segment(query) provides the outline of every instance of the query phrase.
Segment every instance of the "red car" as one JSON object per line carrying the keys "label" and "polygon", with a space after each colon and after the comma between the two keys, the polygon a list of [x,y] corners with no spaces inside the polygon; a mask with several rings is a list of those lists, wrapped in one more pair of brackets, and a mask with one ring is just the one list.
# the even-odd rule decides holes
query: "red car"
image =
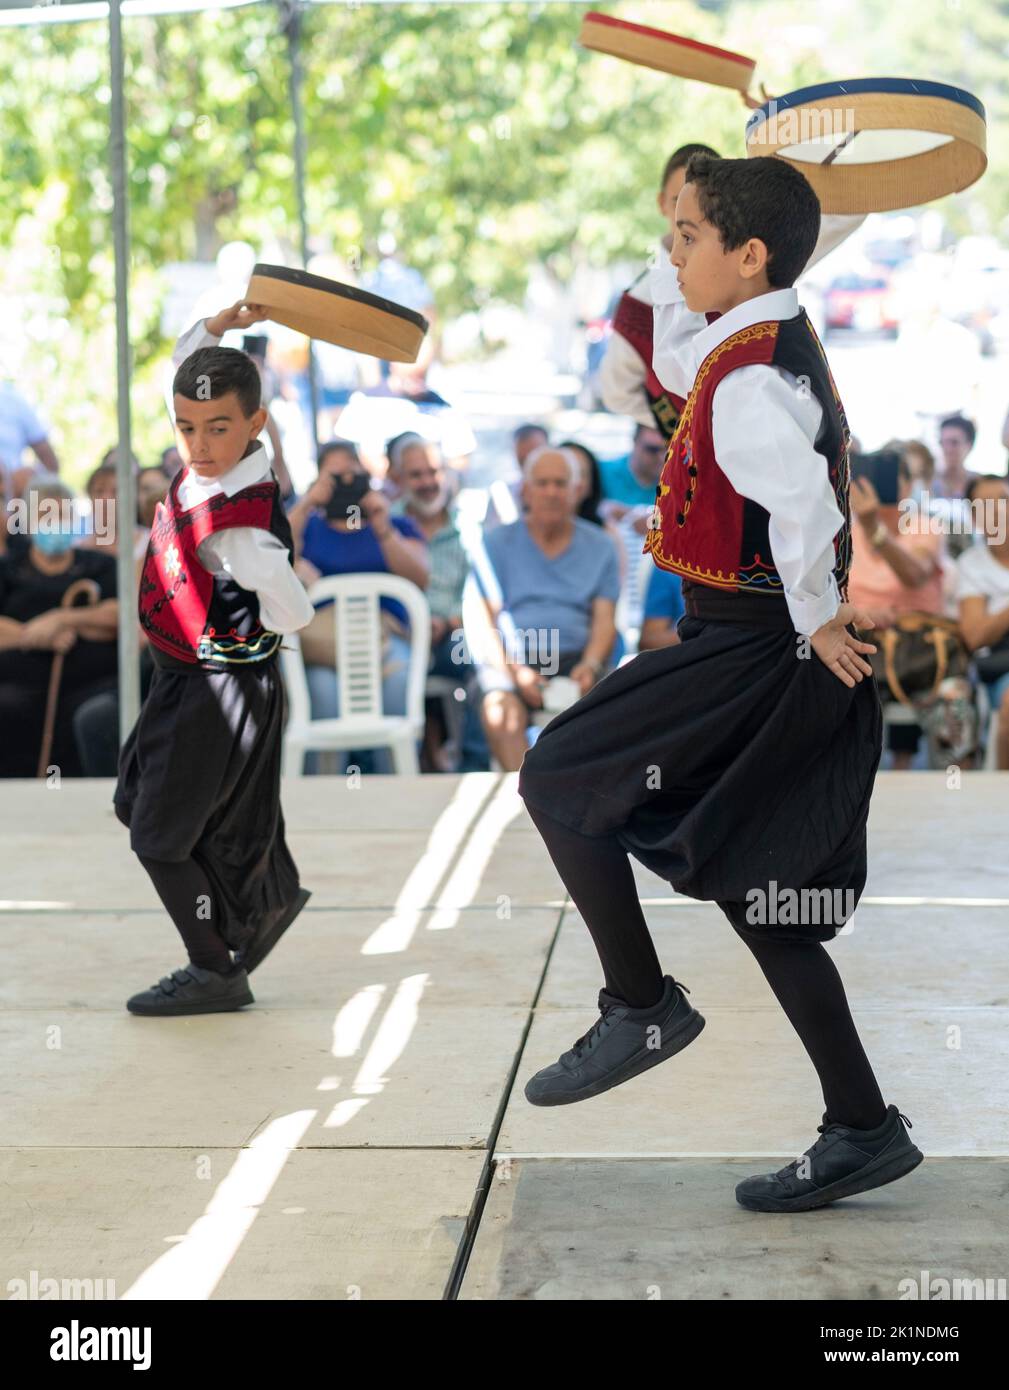
{"label": "red car", "polygon": [[882,276],[867,276],[848,274],[836,278],[828,287],[824,300],[825,322],[827,329],[845,328],[863,331],[882,331],[895,334],[899,325],[894,310],[889,280]]}

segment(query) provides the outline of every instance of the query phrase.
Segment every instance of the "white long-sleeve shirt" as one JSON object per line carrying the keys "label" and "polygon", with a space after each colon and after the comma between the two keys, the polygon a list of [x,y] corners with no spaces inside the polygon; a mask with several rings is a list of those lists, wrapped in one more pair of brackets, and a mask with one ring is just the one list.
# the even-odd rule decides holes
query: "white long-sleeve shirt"
{"label": "white long-sleeve shirt", "polygon": [[[822,409],[815,396],[784,368],[756,363],[732,370],[718,383],[711,400],[714,457],[736,491],[769,512],[768,536],[774,562],[781,577],[792,622],[797,632],[810,635],[835,615],[841,601],[833,571],[835,561],[833,540],[843,523],[824,457],[813,448],[822,426]],[[686,396],[701,362],[720,343],[739,330],[755,323],[793,318],[799,311],[797,291],[791,287],[763,294],[734,307],[684,342],[671,335],[663,340],[656,372],[665,387]]]}
{"label": "white long-sleeve shirt", "polygon": [[[663,385],[683,396],[686,392],[670,387],[655,364],[661,335],[663,352],[674,351],[707,325],[705,315],[688,310],[676,282],[677,273],[670,263],[671,237],[667,234],[658,244],[650,265],[629,290],[633,297],[653,306],[654,336],[653,370]],[[631,418],[637,423],[654,428],[655,420],[644,385],[646,365],[634,347],[620,333],[612,333],[599,372],[600,395],[607,410]],[[804,272],[810,269],[849,236],[865,220],[864,216],[823,215],[821,219],[819,237]]]}
{"label": "white long-sleeve shirt", "polygon": [[[620,333],[612,332],[599,371],[599,390],[604,406],[614,414],[623,415],[646,427],[655,428],[656,423],[645,387],[646,364],[635,348]],[[655,306],[657,292],[662,303],[668,275],[671,270],[673,287],[678,295],[675,273],[669,261],[671,239],[668,235],[659,242],[651,263],[627,292],[645,304]],[[688,311],[680,296],[682,308],[676,319],[676,329],[683,342],[706,326],[705,314]]]}
{"label": "white long-sleeve shirt", "polygon": [[[283,634],[301,630],[315,614],[304,587],[290,563],[287,549],[273,533],[264,529],[245,526],[229,528],[206,537],[197,548],[198,561],[213,575],[229,574],[241,587],[258,594],[260,619],[265,629]],[[265,448],[259,443],[230,470],[214,479],[201,479],[192,468],[187,468],[178,487],[179,506],[187,510],[222,492],[229,496],[271,477],[271,469]],[[172,356],[176,367],[197,348],[218,344],[220,339],[206,332],[204,319],[179,338]]]}

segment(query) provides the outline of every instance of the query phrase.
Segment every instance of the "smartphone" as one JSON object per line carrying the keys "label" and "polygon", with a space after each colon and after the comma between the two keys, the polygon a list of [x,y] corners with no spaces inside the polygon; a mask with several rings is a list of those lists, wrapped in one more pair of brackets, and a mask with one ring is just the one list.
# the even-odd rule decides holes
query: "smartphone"
{"label": "smartphone", "polygon": [[898,475],[901,459],[898,453],[891,451],[878,451],[873,453],[856,454],[851,460],[851,478],[862,477],[869,479],[876,491],[882,506],[897,506],[899,499]]}
{"label": "smartphone", "polygon": [[334,477],[334,484],[330,498],[325,508],[327,517],[331,520],[346,521],[350,507],[359,505],[372,486],[368,473],[358,472],[349,476],[345,482],[342,476]]}

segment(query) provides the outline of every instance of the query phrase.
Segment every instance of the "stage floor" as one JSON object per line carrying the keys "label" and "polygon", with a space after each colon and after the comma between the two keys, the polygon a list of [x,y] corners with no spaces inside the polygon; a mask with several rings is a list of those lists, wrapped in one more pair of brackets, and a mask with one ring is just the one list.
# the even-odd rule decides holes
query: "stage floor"
{"label": "stage floor", "polygon": [[732,1190],[741,1177],[782,1166],[814,1141],[824,1106],[813,1068],[752,958],[716,908],[681,898],[638,864],[635,871],[664,970],[686,983],[708,1026],[691,1048],[627,1084],[588,1102],[544,1111],[524,1101],[524,1080],[562,1053],[594,1021],[601,974],[592,944],[515,792],[516,775],[289,780],[283,793],[289,840],[312,902],[252,981],[256,1003],[238,1013],[156,1021],[127,1014],[124,999],[185,961],[179,942],[111,809],[112,782],[4,783],[0,800],[4,969],[1,983],[0,1284],[8,1290],[53,1279],[122,1298],[193,1299],[894,1299],[919,1278],[1005,1278],[1009,1264],[1009,777],[969,772],[956,787],[942,773],[884,773],[878,778],[870,823],[870,878],[852,930],[830,945],[885,1098],[908,1116],[927,1161],[902,1181],[806,1215],[765,1215],[741,1210]]}

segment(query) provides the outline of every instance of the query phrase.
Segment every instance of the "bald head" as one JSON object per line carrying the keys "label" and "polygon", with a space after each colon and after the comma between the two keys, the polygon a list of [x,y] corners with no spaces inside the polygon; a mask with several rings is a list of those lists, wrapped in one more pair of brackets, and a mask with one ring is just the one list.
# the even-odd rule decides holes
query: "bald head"
{"label": "bald head", "polygon": [[581,467],[575,454],[568,448],[546,444],[537,448],[530,453],[523,469],[524,477],[527,481],[532,479],[535,470],[544,470],[555,473],[559,470],[566,471],[569,481],[576,485],[581,479]]}
{"label": "bald head", "polygon": [[527,507],[529,520],[551,526],[574,516],[579,505],[581,490],[581,469],[577,455],[565,447],[544,445],[531,454],[524,467],[522,494]]}

